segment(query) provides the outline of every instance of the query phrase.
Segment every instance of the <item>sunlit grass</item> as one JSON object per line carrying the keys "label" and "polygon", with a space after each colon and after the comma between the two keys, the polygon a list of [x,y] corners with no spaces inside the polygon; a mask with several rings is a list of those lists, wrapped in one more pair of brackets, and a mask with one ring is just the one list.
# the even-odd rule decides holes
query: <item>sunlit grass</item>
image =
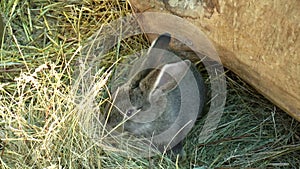
{"label": "sunlit grass", "polygon": [[[228,90],[227,102],[224,114],[219,126],[212,137],[204,143],[198,143],[198,136],[205,118],[199,119],[194,128],[185,141],[186,158],[178,161],[173,161],[167,157],[137,158],[122,156],[117,152],[91,137],[86,124],[82,120],[93,115],[95,109],[87,104],[83,107],[88,116],[83,116],[76,95],[79,89],[74,84],[75,79],[74,70],[79,70],[78,59],[81,55],[81,50],[88,38],[102,26],[122,16],[126,16],[132,12],[128,3],[120,0],[110,1],[87,0],[81,1],[34,1],[2,0],[0,6],[6,24],[4,41],[1,47],[0,59],[0,168],[135,168],[190,168],[204,166],[211,168],[220,167],[276,167],[297,168],[300,164],[300,124],[287,115],[260,95],[231,72],[227,72]],[[107,91],[109,85],[110,67],[119,61],[119,59],[147,47],[149,43],[142,35],[122,41],[119,53],[113,50],[104,57],[99,64],[98,91],[95,96],[99,110],[103,110],[103,106],[108,96]],[[85,95],[85,100],[94,99]]]}

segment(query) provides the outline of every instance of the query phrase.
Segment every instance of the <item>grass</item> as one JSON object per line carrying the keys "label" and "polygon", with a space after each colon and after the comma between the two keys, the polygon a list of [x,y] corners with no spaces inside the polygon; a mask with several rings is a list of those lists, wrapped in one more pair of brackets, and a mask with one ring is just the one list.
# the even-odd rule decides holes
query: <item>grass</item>
{"label": "grass", "polygon": [[[185,140],[186,159],[174,161],[165,156],[158,156],[150,158],[135,158],[123,156],[112,150],[104,150],[105,145],[92,139],[82,122],[83,115],[78,113],[83,109],[79,109],[72,84],[74,80],[74,70],[78,70],[77,60],[80,56],[80,50],[90,36],[106,24],[118,18],[132,13],[128,2],[119,0],[113,1],[86,0],[82,1],[68,1],[34,0],[30,1],[14,0],[1,0],[0,7],[6,24],[5,35],[0,54],[0,168],[162,168],[196,168],[205,167],[209,168],[228,167],[245,168],[249,167],[268,168],[300,168],[300,124],[259,94],[230,71],[226,71],[228,93],[225,111],[218,127],[211,138],[204,143],[199,143],[197,138],[205,118],[199,119],[192,131]],[[97,96],[100,109],[106,100],[105,95],[109,81],[109,68],[117,61],[149,45],[147,39],[141,35],[124,40],[103,58],[99,66],[99,86],[100,91]],[[94,110],[87,106],[83,112],[87,113],[85,118],[93,115]]]}

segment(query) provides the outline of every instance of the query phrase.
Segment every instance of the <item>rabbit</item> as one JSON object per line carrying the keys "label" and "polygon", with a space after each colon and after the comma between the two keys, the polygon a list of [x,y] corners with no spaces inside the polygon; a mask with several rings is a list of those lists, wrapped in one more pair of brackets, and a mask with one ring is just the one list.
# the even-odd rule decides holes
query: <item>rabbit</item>
{"label": "rabbit", "polygon": [[171,34],[165,33],[160,35],[152,44],[143,60],[135,66],[136,70],[131,70],[128,81],[119,87],[112,95],[112,104],[113,104],[108,122],[108,124],[114,127],[122,122],[123,130],[137,136],[145,137],[150,139],[158,150],[162,152],[166,151],[181,155],[184,154],[182,141],[203,109],[205,98],[205,87],[203,79],[201,75],[193,64],[188,60],[181,60],[168,51],[169,44],[171,39]]}

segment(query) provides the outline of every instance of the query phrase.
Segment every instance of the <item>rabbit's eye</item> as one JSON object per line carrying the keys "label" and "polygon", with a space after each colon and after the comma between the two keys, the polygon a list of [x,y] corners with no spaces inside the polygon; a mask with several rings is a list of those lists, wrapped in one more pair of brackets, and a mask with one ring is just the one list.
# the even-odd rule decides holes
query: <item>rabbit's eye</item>
{"label": "rabbit's eye", "polygon": [[130,110],[127,110],[126,114],[127,116],[131,116],[134,112],[134,110],[132,109],[128,109]]}
{"label": "rabbit's eye", "polygon": [[127,110],[126,115],[128,116],[132,116],[133,114],[138,112],[142,110],[142,107],[141,107],[137,108],[137,109],[138,110],[132,109]]}

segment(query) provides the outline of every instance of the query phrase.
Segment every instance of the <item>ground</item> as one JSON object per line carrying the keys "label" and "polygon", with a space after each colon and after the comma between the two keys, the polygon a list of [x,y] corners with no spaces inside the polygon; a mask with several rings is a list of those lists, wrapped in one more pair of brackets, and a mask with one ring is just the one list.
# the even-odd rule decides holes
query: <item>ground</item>
{"label": "ground", "polygon": [[[212,137],[202,143],[198,143],[198,135],[205,120],[205,116],[199,119],[185,141],[184,147],[187,154],[186,159],[172,160],[166,156],[159,156],[148,158],[138,158],[123,156],[111,149],[105,150],[106,146],[100,139],[96,140],[90,137],[89,126],[81,120],[93,114],[94,109],[87,114],[82,114],[74,93],[74,72],[79,68],[78,61],[80,50],[85,44],[90,36],[106,24],[122,16],[128,15],[132,12],[128,3],[122,0],[110,1],[87,0],[83,1],[26,1],[22,3],[17,0],[1,0],[0,5],[5,24],[4,40],[1,47],[0,61],[0,163],[2,168],[127,168],[198,168],[202,167],[213,168],[221,167],[298,168],[300,164],[300,123],[293,119],[262,96],[237,76],[226,69],[227,91],[227,99],[224,113],[219,124]],[[103,57],[99,63],[99,93],[96,94],[98,107],[102,110],[103,103],[107,101],[107,85],[109,87],[110,67],[121,58],[120,64],[129,55],[140,49],[149,47],[149,43],[143,34],[122,41],[109,53]],[[206,76],[205,71],[201,71]]]}

